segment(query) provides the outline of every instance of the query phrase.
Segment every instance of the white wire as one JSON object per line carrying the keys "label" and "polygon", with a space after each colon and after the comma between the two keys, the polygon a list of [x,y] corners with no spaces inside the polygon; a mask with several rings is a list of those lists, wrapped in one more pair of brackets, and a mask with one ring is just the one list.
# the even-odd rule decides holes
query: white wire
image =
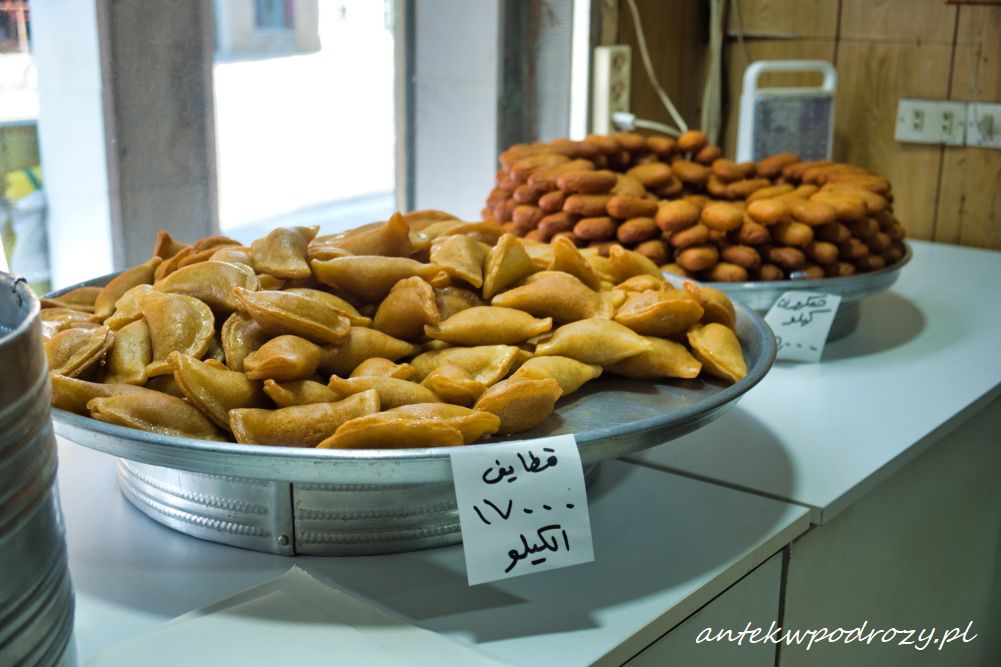
{"label": "white wire", "polygon": [[659,122],[638,118],[633,114],[629,112],[613,112],[611,119],[613,124],[617,129],[625,131],[632,131],[638,127],[641,128],[655,130],[676,137],[681,136],[681,131],[675,128]]}
{"label": "white wire", "polygon": [[627,0],[631,13],[641,57],[648,77],[655,91],[671,117],[682,131],[687,131],[688,127],[683,118],[676,108],[671,100],[660,84],[654,72],[647,46],[638,10],[634,0]]}

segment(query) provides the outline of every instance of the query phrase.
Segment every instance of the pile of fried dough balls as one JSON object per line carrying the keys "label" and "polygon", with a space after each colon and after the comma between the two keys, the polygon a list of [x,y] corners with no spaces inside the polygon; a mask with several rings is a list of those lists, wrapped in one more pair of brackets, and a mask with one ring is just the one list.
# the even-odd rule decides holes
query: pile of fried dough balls
{"label": "pile of fried dough balls", "polygon": [[335,448],[385,448],[463,445],[490,435],[526,431],[546,421],[558,400],[604,372],[639,379],[697,378],[701,372],[734,383],[747,374],[730,300],[717,290],[692,283],[674,289],[648,258],[616,245],[607,258],[562,239],[551,245],[518,239],[491,222],[463,222],[439,211],[405,214],[340,234],[317,237],[317,227],[278,228],[246,247],[219,235],[185,246],[161,231],[151,259],[120,274],[103,287],[82,287],[43,301],[42,322],[55,406],[102,421],[172,436],[265,445]]}
{"label": "pile of fried dough balls", "polygon": [[562,236],[582,247],[594,247],[604,255],[613,243],[635,250],[669,272],[702,281],[733,282],[838,277],[876,270],[899,261],[904,256],[904,229],[893,214],[890,181],[860,167],[828,161],[804,162],[794,153],[780,153],[755,162],[738,163],[723,157],[719,147],[708,145],[707,134],[694,129],[675,138],[627,133],[589,136],[581,141],[561,139],[546,143],[515,145],[501,155],[495,187],[489,195],[482,215],[501,224],[508,233],[546,242]]}

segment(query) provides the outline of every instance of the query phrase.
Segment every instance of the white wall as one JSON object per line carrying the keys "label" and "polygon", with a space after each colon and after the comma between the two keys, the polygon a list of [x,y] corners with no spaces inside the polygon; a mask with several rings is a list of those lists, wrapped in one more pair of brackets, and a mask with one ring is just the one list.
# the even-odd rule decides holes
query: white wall
{"label": "white wall", "polygon": [[33,0],[31,6],[33,53],[38,75],[39,119],[38,124],[44,185],[48,198],[48,229],[53,288],[63,286],[110,272],[113,266],[109,186],[105,145],[101,73],[95,2],[74,0]]}
{"label": "white wall", "polygon": [[499,0],[418,0],[415,4],[415,67],[414,90],[416,108],[414,120],[415,163],[414,168],[416,209],[433,208],[447,211],[466,219],[479,220],[485,199],[493,185],[496,168],[497,100],[499,69],[498,50]]}

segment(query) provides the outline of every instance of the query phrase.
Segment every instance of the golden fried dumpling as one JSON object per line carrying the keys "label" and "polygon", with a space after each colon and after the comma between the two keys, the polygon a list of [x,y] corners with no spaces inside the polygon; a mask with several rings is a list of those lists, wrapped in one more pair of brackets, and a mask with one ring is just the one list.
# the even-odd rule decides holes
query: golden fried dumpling
{"label": "golden fried dumpling", "polygon": [[372,322],[371,318],[362,315],[354,305],[335,295],[318,289],[303,287],[290,287],[284,292],[296,294],[318,301],[335,310],[341,315],[349,320],[352,326],[370,326]]}
{"label": "golden fried dumpling", "polygon": [[144,385],[148,379],[146,368],[152,362],[152,347],[148,327],[144,319],[140,319],[123,327],[115,333],[113,344],[107,356],[105,382],[119,384]]}
{"label": "golden fried dumpling", "polygon": [[99,325],[92,314],[65,307],[42,308],[39,316],[42,326],[43,337],[49,338],[60,331],[71,328],[95,328]]}
{"label": "golden fried dumpling", "polygon": [[375,391],[359,393],[335,402],[310,404],[286,407],[275,410],[257,409],[236,409],[230,412],[230,428],[238,442],[248,444],[314,447],[337,430],[342,425],[354,419],[378,412],[380,408],[379,399]]}
{"label": "golden fried dumpling", "polygon": [[395,407],[417,403],[433,403],[440,402],[439,398],[433,391],[417,383],[385,376],[364,376],[345,379],[333,374],[327,386],[342,397],[369,390],[374,390],[378,392],[382,409],[387,409]]}
{"label": "golden fried dumpling", "polygon": [[416,448],[446,446],[458,446],[464,444],[463,434],[456,428],[444,423],[414,418],[410,416],[391,412],[379,412],[352,420],[340,426],[334,434],[319,444],[317,448],[348,449],[402,448]]}
{"label": "golden fried dumpling", "polygon": [[552,318],[536,319],[529,314],[520,310],[493,306],[479,306],[463,310],[437,325],[425,325],[424,330],[427,336],[456,345],[469,346],[500,344],[516,344],[548,331],[552,328]]}
{"label": "golden fried dumpling", "polygon": [[153,290],[152,285],[142,284],[134,287],[126,291],[114,304],[115,309],[112,315],[104,320],[104,324],[113,330],[118,330],[130,323],[142,318],[142,312],[137,301],[137,297],[142,294],[147,293]]}
{"label": "golden fried dumpling", "polygon": [[297,335],[320,344],[338,344],[347,338],[351,323],[335,309],[318,300],[294,293],[279,291],[253,291],[237,288],[232,292],[242,307],[265,332],[276,335],[287,334]]}
{"label": "golden fried dumpling", "polygon": [[186,400],[162,393],[151,391],[125,393],[91,399],[86,406],[92,418],[109,423],[164,435],[218,441],[226,440],[214,423]]}
{"label": "golden fried dumpling", "polygon": [[397,413],[414,419],[425,420],[441,423],[454,427],[462,433],[465,444],[470,444],[485,436],[495,433],[500,427],[500,418],[492,413],[444,403],[422,403],[402,406],[390,409],[389,412]]}
{"label": "golden fried dumpling", "polygon": [[65,308],[87,313],[94,313],[96,298],[103,288],[91,286],[84,286],[69,291],[57,297],[41,297],[40,302],[42,309]]}
{"label": "golden fried dumpling", "polygon": [[350,375],[359,364],[371,357],[381,357],[394,361],[403,357],[415,355],[421,351],[419,346],[393,337],[374,329],[359,327],[351,327],[347,340],[336,347],[327,349],[320,365],[325,371],[343,376]]}
{"label": "golden fried dumpling", "polygon": [[553,246],[548,243],[544,243],[527,239],[521,239],[521,243],[525,251],[528,254],[535,271],[541,271],[547,270],[552,264],[555,255]]}
{"label": "golden fried dumpling", "polygon": [[373,376],[390,377],[405,380],[410,379],[415,373],[414,367],[407,363],[396,363],[388,359],[379,357],[371,357],[362,362],[351,372],[350,377],[369,377]]}
{"label": "golden fried dumpling", "polygon": [[383,223],[372,223],[346,232],[315,238],[309,245],[309,259],[329,259],[340,256],[344,253],[355,255],[372,255],[392,257],[408,257],[411,253],[410,229],[399,213],[394,213],[389,220]]}
{"label": "golden fried dumpling", "polygon": [[154,280],[160,280],[179,268],[204,261],[206,261],[220,249],[229,246],[238,246],[239,243],[225,236],[216,235],[201,239],[194,244],[184,248],[169,258],[164,260],[156,269],[154,273]]}
{"label": "golden fried dumpling", "polygon": [[614,282],[618,283],[638,275],[647,275],[662,278],[662,272],[654,262],[645,256],[632,250],[628,250],[618,245],[612,245],[609,250],[609,266]]}
{"label": "golden fried dumpling", "polygon": [[154,281],[154,272],[163,260],[154,256],[142,264],[131,268],[124,271],[109,281],[107,285],[103,287],[95,299],[94,310],[96,317],[102,321],[113,313],[115,309],[115,302],[128,290],[138,285],[151,285]]}
{"label": "golden fried dumpling", "polygon": [[424,377],[421,384],[431,390],[447,403],[464,406],[471,406],[487,388],[486,384],[474,378],[470,372],[459,366],[447,364],[436,368]]}
{"label": "golden fried dumpling", "polygon": [[51,404],[56,408],[84,415],[89,415],[86,405],[93,398],[104,397],[127,393],[148,392],[153,390],[133,385],[91,382],[54,373],[50,373],[51,391]]}
{"label": "golden fried dumpling", "polygon": [[[249,247],[241,246],[223,246],[212,254],[208,261],[217,261],[238,264],[253,267],[253,252]],[[272,279],[276,278],[272,276],[268,277]]]}
{"label": "golden fried dumpling", "polygon": [[674,341],[656,337],[646,337],[652,346],[651,350],[629,357],[607,367],[607,372],[631,378],[644,379],[681,378],[692,379],[698,376],[703,366],[684,346]]}
{"label": "golden fried dumpling", "polygon": [[451,235],[434,240],[432,244],[430,254],[431,262],[441,267],[453,278],[463,281],[477,288],[483,286],[483,268],[490,246],[477,241],[466,235]]}
{"label": "golden fried dumpling", "polygon": [[673,286],[668,283],[661,277],[657,277],[647,274],[640,274],[627,279],[615,286],[615,290],[633,293],[637,293],[655,290],[674,290]]}
{"label": "golden fried dumpling", "polygon": [[498,224],[491,222],[467,222],[454,218],[432,221],[418,230],[411,229],[411,240],[414,254],[428,250],[435,240],[442,237],[454,235],[462,235],[469,236],[472,240],[490,245],[494,245],[503,233],[503,229]]}
{"label": "golden fried dumpling", "polygon": [[588,364],[607,366],[639,353],[648,351],[653,347],[650,342],[630,329],[616,322],[600,318],[591,318],[561,326],[536,345],[536,356],[553,355],[566,356]]}
{"label": "golden fried dumpling", "polygon": [[738,338],[731,328],[716,322],[696,325],[688,332],[687,337],[693,353],[708,374],[736,383],[747,375],[747,367]]}
{"label": "golden fried dumpling", "polygon": [[424,336],[424,324],[437,324],[440,320],[434,290],[429,283],[417,276],[401,280],[395,285],[379,306],[373,319],[374,328],[396,338],[407,340],[415,340]]}
{"label": "golden fried dumpling", "polygon": [[257,274],[259,285],[259,289],[266,290],[282,290],[290,281],[261,273],[263,274]]}
{"label": "golden fried dumpling", "polygon": [[324,354],[323,348],[303,338],[292,335],[282,335],[268,341],[246,356],[243,361],[244,371],[248,378],[255,380],[273,379],[279,381],[301,380],[310,378],[319,366]]}
{"label": "golden fried dumpling", "polygon": [[568,357],[560,356],[536,356],[524,362],[511,376],[533,379],[541,379],[550,378],[556,380],[560,385],[563,397],[574,392],[587,382],[598,377],[602,374],[602,367],[597,365],[584,363]]}
{"label": "golden fried dumpling", "polygon": [[180,398],[185,398],[184,394],[177,385],[172,374],[166,374],[149,378],[145,386],[148,389],[163,393]]}
{"label": "golden fried dumpling", "polygon": [[153,289],[162,292],[184,294],[199,299],[216,312],[229,313],[240,308],[240,302],[234,295],[234,289],[256,290],[260,287],[259,280],[251,267],[244,264],[207,260],[207,261],[182,267],[154,283]]}
{"label": "golden fried dumpling", "polygon": [[504,345],[488,345],[472,347],[451,347],[445,349],[425,352],[413,358],[410,363],[416,371],[415,379],[422,380],[440,366],[453,365],[464,369],[475,379],[488,386],[493,384],[508,374],[519,357],[520,348]]}
{"label": "golden fried dumpling", "polygon": [[220,334],[220,341],[223,351],[226,365],[232,370],[243,372],[244,358],[262,346],[270,337],[250,316],[242,312],[235,312],[223,324]]}
{"label": "golden fried dumpling", "polygon": [[553,252],[553,259],[547,268],[551,271],[561,271],[574,276],[593,290],[599,290],[601,286],[601,279],[575,245],[568,237],[558,237],[552,242]]}
{"label": "golden fried dumpling", "polygon": [[470,290],[454,286],[434,287],[435,299],[441,321],[447,319],[459,311],[472,307],[487,305],[487,302],[480,298],[478,294]]}
{"label": "golden fried dumpling", "polygon": [[459,220],[455,215],[442,211],[434,209],[422,209],[420,210],[400,214],[401,219],[408,227],[412,231],[419,231],[426,228],[432,224],[438,222]]}
{"label": "golden fried dumpling", "polygon": [[316,403],[331,403],[340,400],[341,396],[336,393],[324,384],[311,380],[302,380],[286,382],[278,382],[269,379],[264,381],[263,390],[272,401],[279,407],[288,407],[296,405],[306,405]]}
{"label": "golden fried dumpling", "polygon": [[114,341],[114,334],[107,327],[101,326],[94,329],[71,328],[60,331],[44,342],[44,346],[50,370],[54,373],[71,377],[78,377],[98,365],[104,358]]}
{"label": "golden fried dumpling", "polygon": [[535,270],[529,257],[519,239],[510,234],[504,234],[490,250],[485,261],[482,294],[484,299],[489,299],[532,274]]}
{"label": "golden fried dumpling", "polygon": [[171,369],[165,358],[172,352],[176,351],[198,358],[204,356],[214,336],[214,317],[210,308],[196,298],[180,294],[152,291],[136,296],[137,303],[148,326],[154,359],[147,368],[148,375],[152,376],[170,373]]}
{"label": "golden fried dumpling", "polygon": [[538,379],[519,377],[511,377],[488,388],[475,404],[473,409],[491,412],[500,418],[499,432],[506,434],[524,431],[538,426],[544,422],[554,410],[555,403],[562,394],[562,390],[558,381],[552,378]]}
{"label": "golden fried dumpling", "polygon": [[325,260],[313,260],[312,265],[316,278],[322,283],[347,293],[360,299],[366,303],[379,303],[400,280],[416,276],[430,281],[442,271],[439,266],[432,264],[425,264],[408,258],[367,256],[348,256]]}
{"label": "golden fried dumpling", "polygon": [[257,272],[264,273],[280,278],[291,279],[309,278],[311,273],[307,258],[307,247],[317,234],[319,227],[281,227],[273,230],[263,237],[252,242],[251,247],[253,254],[254,267]]}
{"label": "golden fried dumpling", "polygon": [[160,257],[161,259],[166,260],[176,255],[184,249],[189,247],[189,244],[182,243],[174,240],[169,232],[161,230],[157,234],[153,249],[152,256]]}
{"label": "golden fried dumpling", "polygon": [[597,248],[590,247],[585,248],[580,251],[602,282],[615,283],[616,281],[613,273],[611,260],[606,256],[601,255]]}
{"label": "golden fried dumpling", "polygon": [[243,373],[228,370],[225,366],[218,368],[214,364],[200,361],[189,356],[174,352],[169,355],[167,360],[173,370],[175,382],[188,400],[223,429],[229,430],[229,410],[239,408],[255,408],[267,405],[267,399],[260,382],[251,380]]}
{"label": "golden fried dumpling", "polygon": [[491,301],[491,305],[521,310],[538,317],[550,317],[558,323],[566,323],[601,316],[611,316],[611,305],[597,292],[589,288],[574,276],[563,272],[550,272],[546,271],[535,275],[525,284],[497,295]]}
{"label": "golden fried dumpling", "polygon": [[694,298],[705,310],[701,321],[705,323],[719,323],[733,330],[736,325],[736,316],[734,307],[728,296],[718,289],[702,284],[697,284],[693,282],[684,282],[684,290]]}
{"label": "golden fried dumpling", "polygon": [[699,322],[703,315],[703,308],[695,299],[686,292],[674,289],[667,290],[652,290],[630,293],[626,301],[615,313],[613,320],[644,336],[667,337],[685,332],[693,325]]}

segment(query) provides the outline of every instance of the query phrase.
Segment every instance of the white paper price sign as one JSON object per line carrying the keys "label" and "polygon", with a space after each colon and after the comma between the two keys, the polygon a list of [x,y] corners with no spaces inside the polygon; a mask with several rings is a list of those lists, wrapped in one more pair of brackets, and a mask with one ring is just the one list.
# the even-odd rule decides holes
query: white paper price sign
{"label": "white paper price sign", "polygon": [[766,315],[765,320],[774,332],[777,342],[777,358],[781,360],[816,362],[820,360],[827,337],[840,303],[842,297],[823,293],[800,291],[789,291],[782,294]]}
{"label": "white paper price sign", "polygon": [[572,434],[504,444],[454,448],[450,454],[463,541],[468,581],[471,585],[588,562],[594,559],[583,470],[575,439]]}

